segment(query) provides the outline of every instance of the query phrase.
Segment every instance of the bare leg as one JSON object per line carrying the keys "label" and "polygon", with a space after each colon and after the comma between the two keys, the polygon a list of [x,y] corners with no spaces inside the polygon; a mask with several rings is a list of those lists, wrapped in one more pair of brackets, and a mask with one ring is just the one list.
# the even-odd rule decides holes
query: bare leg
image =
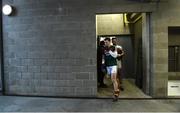
{"label": "bare leg", "polygon": [[121,85],[120,80],[121,80],[120,75],[121,75],[120,72],[120,68],[117,68],[117,73],[118,71],[117,76],[117,80],[119,90]]}
{"label": "bare leg", "polygon": [[115,74],[114,72],[111,76],[111,79],[113,83],[114,89],[114,97],[113,102],[119,101],[118,100],[118,98],[120,91],[118,87],[117,76],[116,72]]}
{"label": "bare leg", "polygon": [[122,74],[122,68],[120,68],[118,69],[119,73],[119,89],[122,91],[124,91],[123,80],[123,76],[122,78],[123,74],[122,76],[123,72]]}
{"label": "bare leg", "polygon": [[117,76],[116,72],[115,74],[114,72],[111,76],[111,79],[113,83],[114,89],[114,91],[119,91],[117,79],[116,75]]}

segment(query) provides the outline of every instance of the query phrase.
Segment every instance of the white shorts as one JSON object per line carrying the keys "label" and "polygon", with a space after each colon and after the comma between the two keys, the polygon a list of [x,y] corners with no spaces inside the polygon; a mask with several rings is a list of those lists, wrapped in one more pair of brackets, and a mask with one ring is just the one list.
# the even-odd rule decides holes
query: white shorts
{"label": "white shorts", "polygon": [[106,67],[107,69],[107,74],[109,75],[113,75],[111,74],[117,73],[117,66],[110,66]]}

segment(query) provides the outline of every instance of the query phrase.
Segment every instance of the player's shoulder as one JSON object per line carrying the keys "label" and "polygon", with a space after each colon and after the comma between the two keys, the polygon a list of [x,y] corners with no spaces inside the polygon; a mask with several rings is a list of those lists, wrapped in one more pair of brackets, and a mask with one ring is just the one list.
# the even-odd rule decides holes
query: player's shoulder
{"label": "player's shoulder", "polygon": [[116,45],[116,48],[121,49],[122,49],[122,46],[118,45]]}

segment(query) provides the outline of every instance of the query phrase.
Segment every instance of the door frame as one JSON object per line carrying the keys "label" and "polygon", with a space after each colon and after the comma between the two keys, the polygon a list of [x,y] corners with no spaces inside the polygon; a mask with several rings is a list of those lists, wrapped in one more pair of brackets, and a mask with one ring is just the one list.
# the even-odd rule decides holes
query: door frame
{"label": "door frame", "polygon": [[152,32],[151,27],[152,29],[151,24],[151,13],[142,13],[142,49],[143,53],[142,51],[143,61],[143,92],[147,94],[148,95],[152,96],[153,92],[153,39],[151,35]]}
{"label": "door frame", "polygon": [[[143,65],[143,86],[142,91],[146,94],[152,97],[153,95],[153,77],[154,79],[153,74],[153,39],[151,33],[152,35],[151,18],[151,13],[149,12],[141,12],[142,14],[142,49]],[[121,12],[119,13],[96,13],[95,16],[96,32],[96,42],[98,37],[97,30],[97,15],[106,14],[118,14],[129,13],[127,12]],[[97,50],[97,46],[96,44],[96,48]],[[97,45],[97,42],[96,43]]]}
{"label": "door frame", "polygon": [[[1,10],[0,12],[0,26],[1,24],[0,29],[0,74],[1,80],[0,78],[1,82],[0,80],[1,87],[1,91],[0,92],[2,92],[3,95],[5,92],[5,85],[4,81],[5,83],[4,76],[4,62],[3,47],[3,15]],[[2,0],[0,1],[0,5],[2,8]]]}

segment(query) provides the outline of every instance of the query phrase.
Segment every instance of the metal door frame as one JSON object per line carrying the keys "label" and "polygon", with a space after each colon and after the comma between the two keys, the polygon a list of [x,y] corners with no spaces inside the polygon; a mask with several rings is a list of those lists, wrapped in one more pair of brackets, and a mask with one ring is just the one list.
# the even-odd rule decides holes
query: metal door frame
{"label": "metal door frame", "polygon": [[[0,68],[1,66],[0,70],[1,74],[0,72],[1,80],[1,84],[2,88],[1,91],[3,95],[5,92],[5,85],[4,81],[5,83],[4,76],[4,61],[3,46],[3,18],[2,11],[0,11],[0,26],[1,24],[0,29]],[[0,1],[0,5],[2,8],[2,0]]]}
{"label": "metal door frame", "polygon": [[152,50],[153,46],[153,42],[151,26],[151,13],[142,13],[142,48],[143,64],[143,92],[147,94],[148,95],[152,96],[153,94],[153,48]]}

